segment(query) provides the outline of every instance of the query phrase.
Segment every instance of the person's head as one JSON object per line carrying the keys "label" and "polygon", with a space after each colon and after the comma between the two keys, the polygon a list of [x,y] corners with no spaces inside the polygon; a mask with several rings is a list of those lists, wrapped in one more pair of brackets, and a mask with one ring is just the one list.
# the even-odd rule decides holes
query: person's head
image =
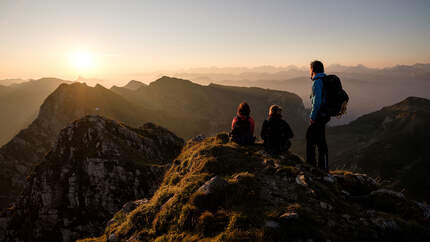
{"label": "person's head", "polygon": [[271,105],[269,109],[269,116],[273,117],[276,116],[282,116],[282,108],[280,106],[276,105]]}
{"label": "person's head", "polygon": [[323,73],[324,71],[324,66],[322,62],[318,60],[315,60],[310,63],[310,73],[311,77],[312,77],[319,73]]}
{"label": "person's head", "polygon": [[244,116],[248,117],[249,116],[251,111],[250,112],[250,108],[249,105],[245,102],[241,102],[243,103],[240,103],[237,109],[237,115],[240,116]]}

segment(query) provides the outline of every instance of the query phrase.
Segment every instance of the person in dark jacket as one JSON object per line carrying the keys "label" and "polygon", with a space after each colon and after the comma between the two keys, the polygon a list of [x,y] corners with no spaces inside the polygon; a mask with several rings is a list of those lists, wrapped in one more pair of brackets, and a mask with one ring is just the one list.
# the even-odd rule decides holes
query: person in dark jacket
{"label": "person in dark jacket", "polygon": [[245,101],[238,106],[237,111],[237,116],[233,119],[232,124],[232,129],[230,135],[232,141],[237,143],[241,145],[249,145],[255,143],[254,130],[255,126],[255,122],[251,116],[250,118],[250,107]]}
{"label": "person in dark jacket", "polygon": [[[311,80],[313,81],[312,90],[311,100],[312,106],[310,117],[310,125],[307,131],[306,136],[307,145],[306,150],[306,161],[312,165],[321,169],[328,171],[328,150],[325,133],[326,124],[330,121],[330,117],[325,113],[321,107],[325,104],[325,99],[323,89],[323,79],[326,75],[324,72],[324,67],[322,62],[316,60],[310,63],[310,70]],[[316,158],[316,147],[318,147],[318,165]]]}
{"label": "person in dark jacket", "polygon": [[294,135],[289,125],[286,121],[282,119],[282,108],[277,105],[272,105],[269,109],[269,116],[263,123],[261,134],[261,136],[264,141],[264,146],[266,150],[271,153],[278,154],[285,151],[288,151],[291,145],[289,139],[293,138]]}

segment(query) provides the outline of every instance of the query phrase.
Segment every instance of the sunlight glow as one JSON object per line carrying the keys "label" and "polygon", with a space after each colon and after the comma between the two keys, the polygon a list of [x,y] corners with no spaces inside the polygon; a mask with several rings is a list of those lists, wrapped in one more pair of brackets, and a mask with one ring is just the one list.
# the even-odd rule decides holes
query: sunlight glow
{"label": "sunlight glow", "polygon": [[70,51],[69,58],[70,64],[80,73],[85,73],[90,71],[94,68],[95,64],[95,57],[93,53],[89,51],[85,50],[76,50],[71,52]]}

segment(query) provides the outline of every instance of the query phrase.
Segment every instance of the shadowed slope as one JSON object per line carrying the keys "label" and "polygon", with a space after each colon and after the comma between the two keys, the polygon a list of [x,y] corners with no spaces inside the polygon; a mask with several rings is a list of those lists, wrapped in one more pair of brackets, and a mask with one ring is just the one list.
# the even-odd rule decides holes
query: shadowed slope
{"label": "shadowed slope", "polygon": [[409,97],[401,102],[384,108],[379,111],[365,115],[350,124],[328,129],[328,140],[331,153],[330,158],[332,166],[366,173],[383,178],[390,186],[399,190],[405,189],[405,193],[416,199],[430,201],[430,181],[428,177],[430,170],[430,155],[428,151],[430,132],[428,127],[430,120],[430,100],[416,97]]}
{"label": "shadowed slope", "polygon": [[87,116],[76,121],[61,131],[53,149],[35,169],[27,179],[25,188],[14,207],[6,211],[7,223],[0,224],[7,231],[2,240],[45,241],[71,241],[81,237],[99,234],[110,217],[127,201],[146,198],[150,198],[160,183],[165,170],[180,151],[184,141],[165,129],[150,123],[145,124],[142,128],[135,129],[115,121],[97,116]]}

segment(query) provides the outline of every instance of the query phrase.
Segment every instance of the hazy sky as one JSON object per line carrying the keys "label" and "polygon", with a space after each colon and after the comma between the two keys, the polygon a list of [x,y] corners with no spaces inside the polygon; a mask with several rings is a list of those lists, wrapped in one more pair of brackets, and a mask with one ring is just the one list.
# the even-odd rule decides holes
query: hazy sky
{"label": "hazy sky", "polygon": [[80,74],[100,78],[127,78],[140,73],[164,70],[212,66],[307,65],[311,59],[318,58],[330,64],[337,63],[347,65],[362,64],[373,67],[389,66],[399,64],[430,63],[430,0],[404,0],[355,0],[347,1],[299,0],[295,1],[283,0],[211,0],[132,1],[120,0],[86,1],[32,0],[0,0],[0,78],[10,78],[14,77],[31,78],[50,76],[73,79]]}

